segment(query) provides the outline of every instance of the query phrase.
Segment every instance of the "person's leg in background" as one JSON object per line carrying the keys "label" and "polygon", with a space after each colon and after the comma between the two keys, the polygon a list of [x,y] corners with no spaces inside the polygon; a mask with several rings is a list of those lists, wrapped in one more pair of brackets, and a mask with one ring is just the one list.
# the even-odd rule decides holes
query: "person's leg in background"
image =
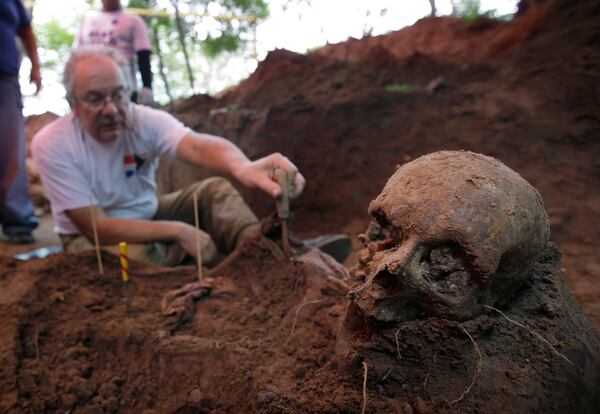
{"label": "person's leg in background", "polygon": [[[259,227],[259,221],[239,193],[228,180],[220,177],[214,177],[193,184],[182,190],[159,197],[159,206],[154,220],[176,220],[194,224],[193,193],[198,193],[198,203],[200,228],[209,234],[217,246],[219,252],[226,255],[231,253],[241,241],[255,233]],[[328,254],[341,263],[348,257],[352,250],[352,242],[348,236],[341,234],[331,234],[303,241],[307,246],[316,248]],[[168,266],[179,265],[185,256],[183,250],[177,245],[168,245],[156,243],[152,247],[154,253],[157,253],[156,247],[163,245],[163,250],[172,254],[154,255],[162,259],[155,261],[144,258],[140,259]],[[145,253],[149,253],[151,249],[147,249]],[[178,250],[180,255],[174,254]],[[165,260],[167,256],[171,259]]]}
{"label": "person's leg in background", "polygon": [[250,209],[240,194],[227,179],[220,177],[212,177],[193,184],[179,191],[159,197],[159,206],[154,220],[174,220],[181,221],[194,225],[195,221],[193,203],[193,195],[197,192],[200,228],[209,234],[216,244],[219,251],[225,254],[229,254],[235,249],[240,234],[249,228],[257,228],[259,221],[256,216]]}
{"label": "person's leg in background", "polygon": [[[10,108],[14,106],[13,99],[14,95],[13,91],[14,87],[13,77],[0,75],[0,124],[3,130],[0,134],[0,206],[4,205],[4,200],[6,196],[6,192],[14,177],[16,175],[18,146],[14,145],[14,135],[10,131],[16,131],[18,121],[14,116]],[[2,212],[0,208],[0,215]],[[0,223],[2,222],[0,216]]]}
{"label": "person's leg in background", "polygon": [[39,225],[37,219],[34,215],[33,206],[29,193],[28,182],[25,159],[25,130],[20,89],[17,77],[0,78],[0,125],[2,125],[1,138],[2,151],[3,153],[0,170],[8,170],[11,177],[1,177],[6,186],[4,192],[0,198],[0,220],[4,233],[12,243],[31,243],[35,241],[31,232]]}

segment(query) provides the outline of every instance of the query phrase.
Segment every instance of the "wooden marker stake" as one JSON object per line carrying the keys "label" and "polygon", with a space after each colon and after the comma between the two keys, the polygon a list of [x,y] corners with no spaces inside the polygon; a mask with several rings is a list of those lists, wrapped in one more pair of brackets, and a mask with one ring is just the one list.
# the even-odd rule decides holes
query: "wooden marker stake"
{"label": "wooden marker stake", "polygon": [[128,272],[128,266],[127,243],[125,242],[119,242],[119,252],[122,274],[122,279],[124,283],[126,298],[125,297],[126,312],[129,313],[131,312],[131,293]]}
{"label": "wooden marker stake", "polygon": [[93,200],[90,196],[90,211],[92,223],[94,237],[95,247],[97,257],[97,261],[100,275],[104,275],[102,259],[100,249],[98,234],[96,225],[95,216],[93,205]]}
{"label": "wooden marker stake", "polygon": [[194,192],[193,197],[194,214],[195,218],[196,236],[197,262],[198,276],[198,280],[201,281],[203,277],[201,247],[200,239],[199,224],[198,201],[196,192]]}

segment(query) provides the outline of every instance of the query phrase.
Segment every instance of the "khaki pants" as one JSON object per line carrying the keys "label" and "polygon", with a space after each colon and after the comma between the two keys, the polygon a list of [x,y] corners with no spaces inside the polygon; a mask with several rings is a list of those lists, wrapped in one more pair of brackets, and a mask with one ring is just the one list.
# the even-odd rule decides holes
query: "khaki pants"
{"label": "khaki pants", "polygon": [[[193,194],[198,193],[198,205],[200,228],[209,234],[216,245],[219,252],[229,254],[235,247],[239,240],[256,228],[258,219],[246,204],[239,193],[228,180],[220,177],[213,177],[193,184],[184,189],[158,197],[158,208],[153,220],[165,220],[180,221],[195,225],[193,202]],[[128,246],[129,256],[134,259],[164,266],[174,266],[182,263],[186,256],[184,251],[175,243],[155,242],[136,246]],[[65,252],[78,252],[95,248],[93,244],[82,235],[59,235]],[[108,251],[117,252],[116,246],[102,246]]]}

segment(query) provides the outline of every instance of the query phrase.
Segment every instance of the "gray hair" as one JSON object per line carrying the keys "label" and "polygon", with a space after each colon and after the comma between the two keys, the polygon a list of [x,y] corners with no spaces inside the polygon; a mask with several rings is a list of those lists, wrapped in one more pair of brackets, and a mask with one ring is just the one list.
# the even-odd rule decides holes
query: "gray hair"
{"label": "gray hair", "polygon": [[72,50],[71,54],[65,65],[63,76],[63,81],[66,91],[66,97],[69,103],[73,105],[75,98],[74,81],[76,69],[80,62],[90,57],[99,56],[106,56],[113,60],[117,65],[126,82],[126,86],[130,91],[132,87],[132,82],[129,70],[129,66],[127,61],[118,50],[106,46],[96,45],[85,45]]}

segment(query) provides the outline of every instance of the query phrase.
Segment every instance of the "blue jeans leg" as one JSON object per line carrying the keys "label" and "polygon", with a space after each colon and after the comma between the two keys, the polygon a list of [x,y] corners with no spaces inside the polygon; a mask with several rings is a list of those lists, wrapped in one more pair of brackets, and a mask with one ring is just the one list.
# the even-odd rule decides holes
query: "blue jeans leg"
{"label": "blue jeans leg", "polygon": [[[32,202],[29,194],[25,158],[25,135],[20,90],[17,77],[4,77],[0,79],[0,122],[2,126],[0,133],[0,151],[10,155],[10,159],[2,159],[2,164],[17,163],[17,169],[5,190],[4,194],[0,194],[0,220],[5,235],[13,235],[25,231],[31,231],[38,226],[38,221],[34,215]],[[6,168],[0,168],[1,172]]]}

